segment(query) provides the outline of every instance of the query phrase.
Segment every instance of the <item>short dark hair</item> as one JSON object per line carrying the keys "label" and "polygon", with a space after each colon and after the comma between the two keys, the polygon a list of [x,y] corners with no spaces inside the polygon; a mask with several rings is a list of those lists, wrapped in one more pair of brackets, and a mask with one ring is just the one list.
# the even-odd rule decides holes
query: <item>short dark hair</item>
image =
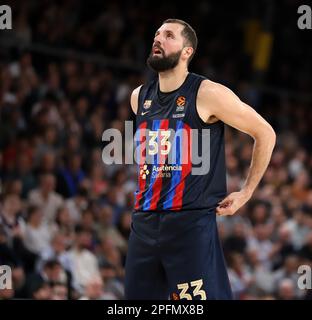
{"label": "short dark hair", "polygon": [[194,51],[193,52],[188,61],[189,64],[191,61],[196,51],[198,42],[197,36],[195,30],[186,22],[180,19],[172,18],[168,18],[170,19],[166,19],[162,24],[169,23],[177,23],[183,26],[184,27],[181,33],[183,37],[184,37],[186,41],[188,46],[192,47]]}

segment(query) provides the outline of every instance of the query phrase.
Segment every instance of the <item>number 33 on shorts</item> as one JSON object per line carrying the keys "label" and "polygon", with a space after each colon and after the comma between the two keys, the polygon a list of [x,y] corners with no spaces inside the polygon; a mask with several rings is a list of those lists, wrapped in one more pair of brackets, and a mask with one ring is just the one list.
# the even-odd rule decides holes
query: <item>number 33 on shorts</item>
{"label": "number 33 on shorts", "polygon": [[[193,297],[198,296],[200,296],[200,300],[207,300],[206,292],[202,289],[201,289],[203,285],[203,280],[201,279],[198,280],[190,282],[190,286],[189,285],[189,283],[182,283],[177,285],[177,288],[180,290],[179,297],[181,299],[193,300]],[[193,290],[190,289],[190,287],[191,286],[192,289],[193,287]],[[192,295],[189,292],[192,291]]]}

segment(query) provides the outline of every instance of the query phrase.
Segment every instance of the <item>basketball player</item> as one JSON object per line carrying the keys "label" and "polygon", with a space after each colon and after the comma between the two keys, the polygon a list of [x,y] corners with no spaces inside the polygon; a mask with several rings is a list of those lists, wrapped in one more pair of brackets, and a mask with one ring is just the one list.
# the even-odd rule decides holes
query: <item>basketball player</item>
{"label": "basketball player", "polygon": [[[197,37],[191,26],[182,20],[168,18],[156,32],[150,55],[146,62],[158,75],[157,79],[135,89],[131,96],[131,105],[136,117],[137,131],[140,137],[138,147],[140,160],[138,174],[138,189],[135,195],[135,202],[126,264],[125,299],[233,299],[217,229],[216,216],[232,215],[249,200],[268,166],[275,142],[275,134],[271,126],[253,109],[242,101],[230,90],[224,86],[188,71],[188,66],[195,53],[197,45]],[[224,146],[224,123],[252,136],[254,145],[250,168],[244,185],[240,191],[226,195],[226,172]],[[210,152],[206,154],[210,161],[209,171],[204,174],[193,174],[191,159],[183,163],[184,154],[191,154],[193,145],[190,139],[192,129],[198,129],[199,146],[210,143]],[[171,166],[168,161],[172,148],[176,153],[176,162]],[[182,129],[187,133],[177,138],[177,132]],[[204,129],[209,129],[209,135],[204,134]],[[173,140],[168,138],[175,131]],[[148,157],[155,162],[147,161]]]}

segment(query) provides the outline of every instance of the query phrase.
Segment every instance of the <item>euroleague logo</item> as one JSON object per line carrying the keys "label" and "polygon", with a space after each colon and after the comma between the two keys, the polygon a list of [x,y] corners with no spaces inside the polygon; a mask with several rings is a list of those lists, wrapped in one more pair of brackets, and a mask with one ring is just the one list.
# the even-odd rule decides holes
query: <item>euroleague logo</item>
{"label": "euroleague logo", "polygon": [[177,106],[180,107],[184,107],[186,102],[186,98],[183,96],[179,96],[176,101]]}
{"label": "euroleague logo", "polygon": [[[183,112],[184,110],[184,109],[186,102],[186,98],[183,96],[179,96],[176,100],[176,106],[177,104],[176,111],[177,112]],[[177,114],[173,115],[174,118],[181,117],[185,116],[184,115],[184,113],[182,114]]]}

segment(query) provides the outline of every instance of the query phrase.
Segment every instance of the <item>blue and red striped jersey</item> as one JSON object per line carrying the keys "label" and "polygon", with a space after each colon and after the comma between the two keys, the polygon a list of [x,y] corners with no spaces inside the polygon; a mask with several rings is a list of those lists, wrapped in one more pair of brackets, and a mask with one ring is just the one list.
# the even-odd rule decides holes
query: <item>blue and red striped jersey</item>
{"label": "blue and red striped jersey", "polygon": [[134,211],[168,211],[206,209],[214,209],[218,203],[226,194],[226,177],[224,143],[224,125],[221,121],[211,124],[207,124],[199,117],[196,107],[196,99],[199,86],[204,77],[190,72],[184,82],[178,89],[168,93],[160,93],[159,88],[158,78],[142,86],[139,95],[136,119],[135,148],[135,159],[138,164],[138,185],[135,194],[135,204]]}

